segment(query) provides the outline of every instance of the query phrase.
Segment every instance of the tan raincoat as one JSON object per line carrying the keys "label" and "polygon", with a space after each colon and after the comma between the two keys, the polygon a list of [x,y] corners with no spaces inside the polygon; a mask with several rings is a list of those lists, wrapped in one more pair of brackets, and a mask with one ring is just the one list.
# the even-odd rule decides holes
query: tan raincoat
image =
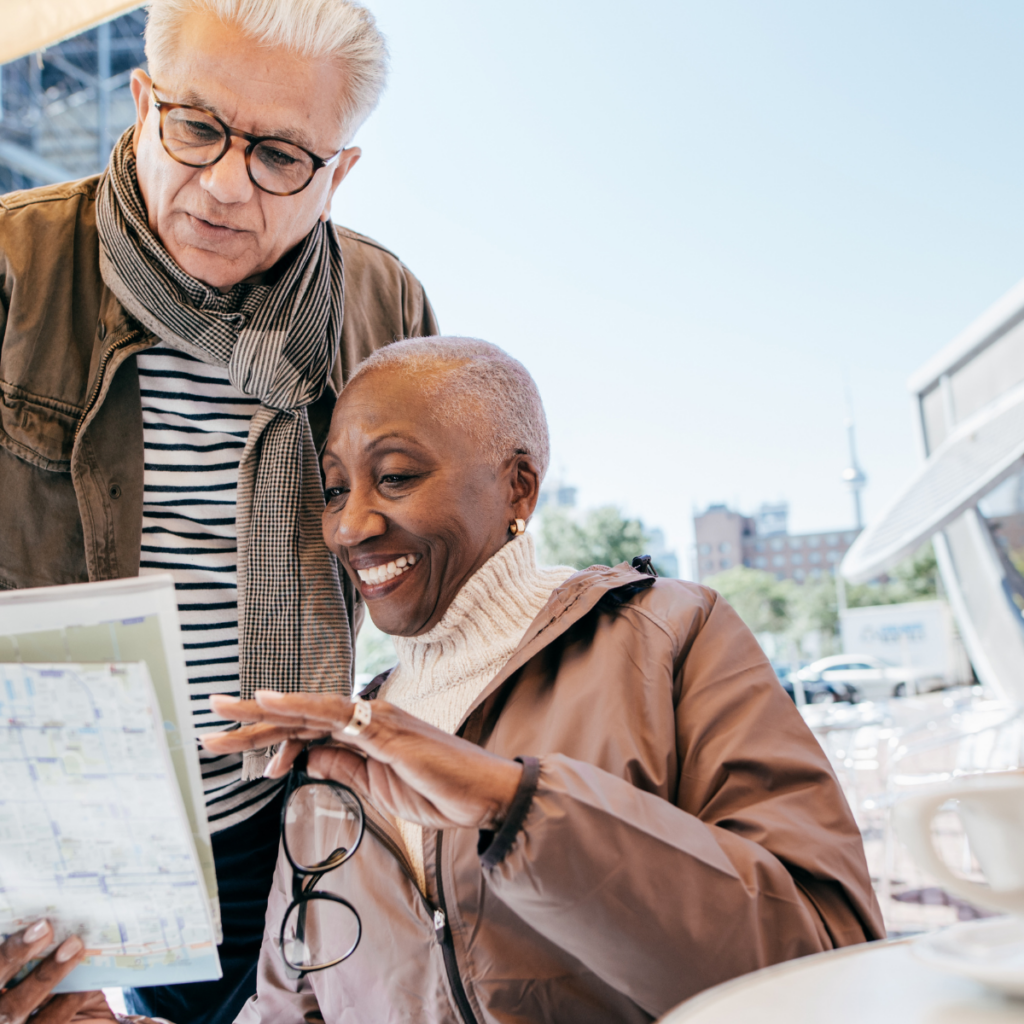
{"label": "tan raincoat", "polygon": [[884,935],[857,827],[826,760],[748,629],[719,595],[695,584],[646,577],[625,565],[580,571],[555,591],[504,670],[487,686],[462,725],[461,735],[498,754],[525,759],[524,782],[507,823],[496,835],[468,830],[423,833],[428,895],[420,896],[394,826],[368,805],[368,832],[354,857],[318,884],[352,901],[363,918],[363,940],[349,961],[302,978],[287,976],[276,940],[291,893],[291,869],[281,856],[269,905],[257,993],[238,1020],[274,1024],[322,1019],[332,1024],[402,1022],[648,1022],[702,989],[763,966]]}

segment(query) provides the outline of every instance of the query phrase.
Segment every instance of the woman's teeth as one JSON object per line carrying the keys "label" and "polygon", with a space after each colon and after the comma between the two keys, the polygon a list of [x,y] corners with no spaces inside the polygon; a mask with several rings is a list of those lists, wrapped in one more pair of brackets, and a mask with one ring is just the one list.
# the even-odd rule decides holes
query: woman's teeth
{"label": "woman's teeth", "polygon": [[358,569],[357,573],[362,583],[377,584],[389,581],[407,571],[417,562],[420,556],[415,554],[407,554],[387,563],[372,567],[368,569]]}

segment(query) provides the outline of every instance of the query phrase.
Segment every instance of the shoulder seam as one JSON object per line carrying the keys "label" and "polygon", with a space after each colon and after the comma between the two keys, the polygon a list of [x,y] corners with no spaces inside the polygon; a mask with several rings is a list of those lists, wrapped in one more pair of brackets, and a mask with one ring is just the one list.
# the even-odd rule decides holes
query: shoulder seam
{"label": "shoulder seam", "polygon": [[[622,606],[621,611],[631,610],[647,619],[654,625],[663,631],[672,643],[674,651],[674,658],[678,653],[677,638],[668,621],[644,606],[642,600],[644,594],[639,594],[640,599],[628,602]],[[719,596],[716,592],[700,584],[696,585],[709,598],[707,612],[697,631],[698,635],[703,631],[713,612]],[[654,587],[644,588],[649,591],[653,591]]]}
{"label": "shoulder seam", "polygon": [[350,240],[364,244],[376,249],[390,256],[404,267],[405,265],[399,256],[375,240],[338,224],[334,224],[335,230],[344,237]]}
{"label": "shoulder seam", "polygon": [[660,629],[674,644],[674,635],[668,623],[661,617],[653,613],[639,604],[629,602],[620,607],[619,611],[624,612],[629,609],[649,620],[654,625]]}
{"label": "shoulder seam", "polygon": [[8,211],[12,211],[46,203],[63,202],[77,199],[83,196],[89,196],[90,191],[88,184],[92,179],[87,178],[76,182],[62,183],[71,186],[60,192],[56,191],[57,186],[35,189],[27,189],[19,190],[0,196],[0,207]]}

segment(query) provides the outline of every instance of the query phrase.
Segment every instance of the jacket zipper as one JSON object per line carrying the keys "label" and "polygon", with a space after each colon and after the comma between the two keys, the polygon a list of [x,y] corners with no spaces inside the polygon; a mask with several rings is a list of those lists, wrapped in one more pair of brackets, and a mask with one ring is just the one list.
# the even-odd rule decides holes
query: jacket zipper
{"label": "jacket zipper", "polygon": [[97,373],[96,382],[85,406],[74,436],[73,444],[76,443],[87,418],[93,407],[100,392],[107,364],[114,353],[124,347],[139,336],[137,332],[132,332],[112,345],[102,354]]}
{"label": "jacket zipper", "polygon": [[436,841],[436,881],[439,905],[434,912],[434,924],[436,937],[442,948],[445,966],[449,981],[457,1006],[465,1024],[477,1024],[477,1020],[469,1001],[459,972],[454,944],[447,919],[442,876],[442,831],[438,831]]}
{"label": "jacket zipper", "polygon": [[368,816],[365,823],[369,829],[397,859],[433,918],[435,937],[442,950],[447,977],[459,1012],[465,1024],[478,1024],[477,1020],[467,997],[458,968],[454,945],[448,925],[441,872],[441,840],[443,833],[438,830],[436,843],[437,849],[436,869],[439,904],[436,908],[423,896],[404,850],[395,844]]}

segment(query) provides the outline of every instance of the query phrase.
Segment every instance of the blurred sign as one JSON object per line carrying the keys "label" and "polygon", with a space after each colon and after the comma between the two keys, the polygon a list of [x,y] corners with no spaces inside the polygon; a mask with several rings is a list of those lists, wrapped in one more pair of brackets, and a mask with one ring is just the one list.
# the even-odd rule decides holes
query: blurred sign
{"label": "blurred sign", "polygon": [[844,653],[873,655],[892,666],[914,668],[919,679],[940,678],[948,685],[971,682],[970,666],[947,603],[943,599],[847,609],[841,613],[841,630]]}

